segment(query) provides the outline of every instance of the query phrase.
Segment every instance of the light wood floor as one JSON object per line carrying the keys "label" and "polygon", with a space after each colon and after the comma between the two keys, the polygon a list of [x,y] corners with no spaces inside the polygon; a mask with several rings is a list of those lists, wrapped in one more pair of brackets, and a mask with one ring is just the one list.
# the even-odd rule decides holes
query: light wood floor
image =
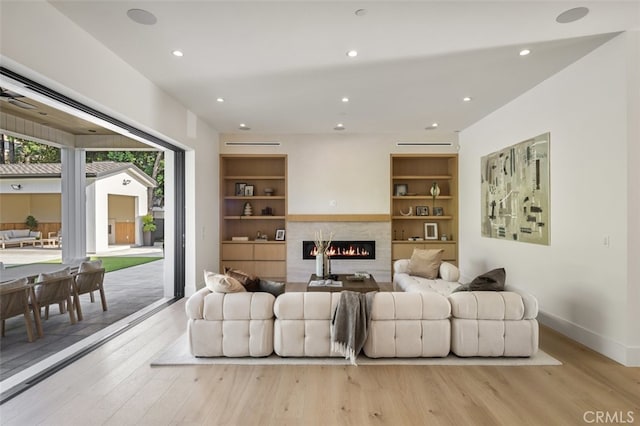
{"label": "light wood floor", "polygon": [[[563,366],[535,367],[412,366],[222,366],[150,367],[149,363],[155,355],[185,331],[184,301],[180,301],[159,313],[0,407],[0,420],[3,425],[92,425],[96,424],[127,425],[201,424],[212,425],[493,425],[581,425],[586,411],[606,411],[629,423],[628,411],[636,424],[640,424],[640,369],[624,367],[577,344],[546,328],[541,328],[541,347],[563,362]],[[590,412],[586,420],[596,419]]]}

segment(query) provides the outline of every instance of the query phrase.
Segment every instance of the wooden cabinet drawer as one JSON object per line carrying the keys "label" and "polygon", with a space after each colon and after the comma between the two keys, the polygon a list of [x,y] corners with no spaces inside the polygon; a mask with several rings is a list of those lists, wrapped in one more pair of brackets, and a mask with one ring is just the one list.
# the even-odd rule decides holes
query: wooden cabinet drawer
{"label": "wooden cabinet drawer", "polygon": [[221,265],[220,269],[220,273],[224,273],[224,268],[229,268],[239,270],[251,275],[255,274],[255,262],[251,261],[241,261],[225,260],[221,260],[220,265]]}
{"label": "wooden cabinet drawer", "polygon": [[261,260],[272,261],[270,260],[284,261],[286,258],[286,254],[285,245],[283,244],[256,243],[254,247],[254,260]]}
{"label": "wooden cabinet drawer", "polygon": [[261,278],[271,279],[276,278],[280,279],[286,277],[286,262],[282,261],[254,261],[255,267],[255,275]]}
{"label": "wooden cabinet drawer", "polygon": [[230,260],[253,260],[253,244],[243,244],[231,243],[227,244],[223,243],[222,248],[221,259]]}

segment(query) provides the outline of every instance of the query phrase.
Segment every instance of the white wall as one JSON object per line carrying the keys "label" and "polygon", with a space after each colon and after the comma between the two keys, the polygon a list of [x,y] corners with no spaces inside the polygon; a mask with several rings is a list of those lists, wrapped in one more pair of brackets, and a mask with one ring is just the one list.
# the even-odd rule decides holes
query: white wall
{"label": "white wall", "polygon": [[[87,237],[87,252],[92,253],[108,251],[108,235],[107,231],[109,218],[109,195],[118,195],[134,197],[136,199],[135,224],[136,233],[135,240],[130,244],[142,245],[142,233],[141,216],[147,214],[147,188],[133,176],[125,172],[121,172],[114,175],[88,182],[87,189],[87,222],[88,226]],[[122,185],[123,178],[132,181],[127,185]]]}
{"label": "white wall", "polygon": [[[627,69],[628,91],[628,145],[627,162],[628,184],[627,190],[628,202],[628,233],[630,237],[628,241],[628,319],[627,323],[631,325],[640,325],[640,283],[640,262],[636,261],[640,258],[640,168],[638,162],[640,158],[640,42],[640,31],[636,31],[627,35]],[[629,350],[628,365],[640,365],[640,327],[629,326],[628,331],[629,346],[635,349]]]}
{"label": "white wall", "polygon": [[[638,167],[638,157],[627,162],[629,151],[637,152],[638,139],[629,140],[630,122],[638,120],[629,116],[628,99],[630,82],[637,84],[639,76],[627,74],[629,40],[637,40],[637,34],[622,34],[461,133],[460,138],[460,264],[463,276],[466,280],[493,268],[503,266],[507,272],[507,284],[529,291],[539,298],[542,322],[620,362],[626,363],[637,342],[638,321],[630,322],[627,297],[634,291],[637,296],[638,280],[632,281],[628,270],[628,245],[634,240],[636,249],[639,235],[629,235],[628,216],[631,211],[628,204],[629,182],[628,167]],[[545,132],[550,132],[551,200],[550,217],[551,243],[546,246],[483,238],[480,231],[480,157]]]}
{"label": "white wall", "polygon": [[196,235],[196,229],[217,229],[215,201],[218,193],[211,190],[211,182],[217,182],[218,135],[214,130],[169,96],[60,13],[47,2],[3,2],[0,17],[0,51],[3,66],[112,116],[184,148],[196,159],[186,171],[191,182],[198,180],[198,185],[187,185],[186,191],[187,203],[184,207],[188,217],[188,228],[184,239],[187,250],[186,294],[190,294],[196,287],[196,272],[219,264],[218,242],[215,234],[205,234],[205,238]]}

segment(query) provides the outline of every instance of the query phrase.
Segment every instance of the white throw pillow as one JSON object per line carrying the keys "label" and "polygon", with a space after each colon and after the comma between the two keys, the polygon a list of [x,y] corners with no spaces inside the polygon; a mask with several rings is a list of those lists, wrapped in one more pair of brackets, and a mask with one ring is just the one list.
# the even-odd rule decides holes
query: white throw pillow
{"label": "white throw pillow", "polygon": [[440,276],[444,281],[453,282],[458,282],[460,275],[459,268],[452,264],[448,262],[442,262],[440,266],[439,273],[440,271]]}
{"label": "white throw pillow", "polygon": [[229,276],[208,271],[205,270],[204,273],[205,284],[208,289],[213,292],[224,293],[245,292],[246,290],[242,284],[238,280],[234,278]]}

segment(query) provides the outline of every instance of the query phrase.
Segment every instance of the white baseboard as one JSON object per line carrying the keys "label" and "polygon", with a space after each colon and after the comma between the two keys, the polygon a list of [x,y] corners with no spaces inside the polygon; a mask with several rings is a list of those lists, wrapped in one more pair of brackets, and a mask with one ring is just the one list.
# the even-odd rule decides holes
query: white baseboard
{"label": "white baseboard", "polygon": [[537,318],[540,323],[553,329],[611,359],[623,365],[631,367],[640,366],[640,347],[629,347],[585,328],[579,325],[540,310]]}

